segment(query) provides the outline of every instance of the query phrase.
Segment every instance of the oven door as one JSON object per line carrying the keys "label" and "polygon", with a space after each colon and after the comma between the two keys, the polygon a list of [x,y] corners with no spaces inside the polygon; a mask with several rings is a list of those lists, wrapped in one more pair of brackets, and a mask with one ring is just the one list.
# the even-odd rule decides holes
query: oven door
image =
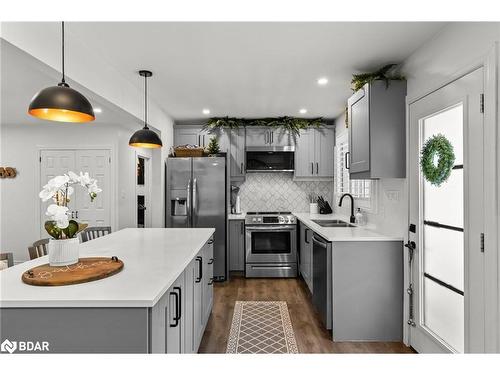
{"label": "oven door", "polygon": [[296,225],[276,225],[272,226],[259,225],[255,226],[246,226],[246,263],[295,263],[297,259],[296,244]]}

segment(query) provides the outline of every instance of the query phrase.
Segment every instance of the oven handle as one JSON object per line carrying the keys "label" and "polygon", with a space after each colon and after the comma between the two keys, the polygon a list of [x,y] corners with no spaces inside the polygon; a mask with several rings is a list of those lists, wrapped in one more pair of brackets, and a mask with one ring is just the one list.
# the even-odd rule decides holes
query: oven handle
{"label": "oven handle", "polygon": [[285,225],[281,226],[247,226],[244,228],[248,231],[285,231],[296,230],[296,226],[294,225]]}

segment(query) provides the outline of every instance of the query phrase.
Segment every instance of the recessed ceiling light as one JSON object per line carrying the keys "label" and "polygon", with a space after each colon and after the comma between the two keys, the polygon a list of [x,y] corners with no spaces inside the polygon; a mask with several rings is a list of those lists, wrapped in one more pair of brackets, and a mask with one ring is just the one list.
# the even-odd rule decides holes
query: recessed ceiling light
{"label": "recessed ceiling light", "polygon": [[206,115],[210,114],[210,110],[208,109],[204,109],[203,108],[202,113]]}
{"label": "recessed ceiling light", "polygon": [[102,113],[102,109],[100,108],[94,108],[94,113]]}
{"label": "recessed ceiling light", "polygon": [[299,113],[302,114],[306,114],[307,113],[307,109],[303,108],[299,110]]}
{"label": "recessed ceiling light", "polygon": [[318,85],[326,85],[328,83],[328,79],[326,77],[322,77],[317,80]]}

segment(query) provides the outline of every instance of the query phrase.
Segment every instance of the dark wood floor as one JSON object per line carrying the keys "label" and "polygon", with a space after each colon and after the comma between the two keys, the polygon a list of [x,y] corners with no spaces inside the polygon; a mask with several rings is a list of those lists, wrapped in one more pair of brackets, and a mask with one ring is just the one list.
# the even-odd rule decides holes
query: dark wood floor
{"label": "dark wood floor", "polygon": [[402,343],[374,342],[353,342],[335,343],[331,341],[330,333],[322,327],[318,316],[315,312],[310,300],[310,294],[307,287],[302,279],[246,279],[240,276],[232,277],[230,282],[214,283],[214,304],[212,313],[199,349],[200,353],[225,353],[232,319],[235,301],[240,300],[278,300],[287,302],[292,324],[300,353],[413,353],[413,350]]}

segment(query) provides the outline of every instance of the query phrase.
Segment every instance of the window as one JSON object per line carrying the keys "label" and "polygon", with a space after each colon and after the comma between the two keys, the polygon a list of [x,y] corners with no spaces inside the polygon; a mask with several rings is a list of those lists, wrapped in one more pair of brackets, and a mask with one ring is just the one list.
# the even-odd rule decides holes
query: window
{"label": "window", "polygon": [[356,200],[358,205],[368,209],[372,209],[374,205],[372,203],[373,193],[375,181],[371,180],[350,180],[349,175],[349,171],[345,166],[345,160],[349,147],[347,133],[338,136],[336,140],[336,193],[338,198],[345,193],[350,193]]}

